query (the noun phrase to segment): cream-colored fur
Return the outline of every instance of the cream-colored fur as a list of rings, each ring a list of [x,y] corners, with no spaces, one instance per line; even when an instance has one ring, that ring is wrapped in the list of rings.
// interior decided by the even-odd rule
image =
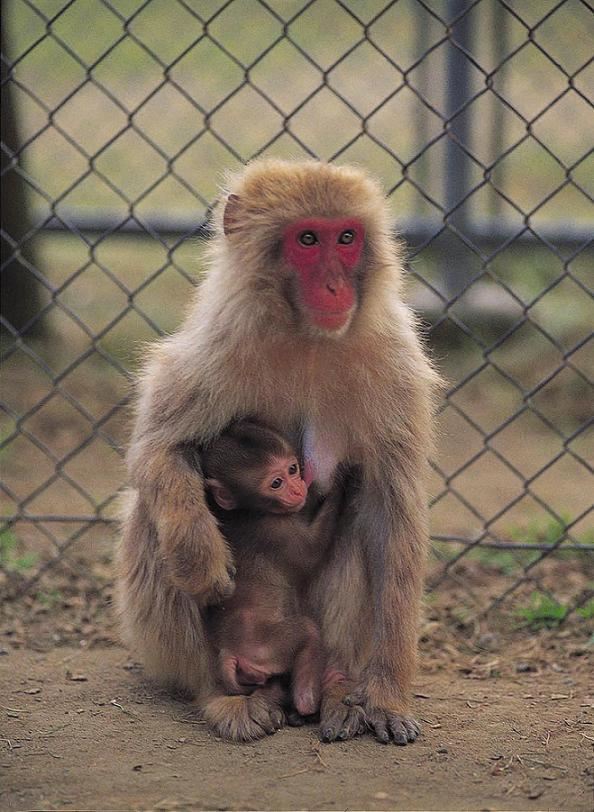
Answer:
[[[136,425],[128,459],[132,488],[119,556],[118,606],[126,636],[154,676],[191,690],[203,705],[215,690],[198,608],[230,589],[231,556],[206,505],[200,475],[185,463],[180,448],[187,443],[199,444],[218,434],[233,418],[253,414],[286,432],[307,427],[341,456],[340,462],[357,467],[363,477],[329,564],[312,586],[312,597],[333,663],[361,680],[361,702],[372,717],[378,707],[396,715],[405,712],[415,663],[417,617],[427,537],[424,477],[432,430],[432,398],[438,379],[419,344],[413,315],[403,302],[401,246],[391,237],[388,214],[379,185],[360,170],[312,162],[258,161],[230,179],[228,191],[241,199],[231,230],[224,236],[221,211],[210,253],[210,268],[181,330],[155,347],[140,379]],[[313,330],[285,293],[292,274],[279,257],[279,239],[284,226],[300,218],[323,216],[360,218],[366,231],[359,305],[346,331],[339,335]],[[238,704],[217,702],[216,729],[233,738],[233,720],[220,721],[221,712]],[[241,730],[245,732],[245,709],[241,709]]]

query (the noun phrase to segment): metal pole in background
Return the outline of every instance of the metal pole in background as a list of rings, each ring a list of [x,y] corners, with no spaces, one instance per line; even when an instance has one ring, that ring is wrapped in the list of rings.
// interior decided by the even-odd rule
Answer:
[[[449,42],[447,49],[445,81],[445,106],[447,133],[446,139],[444,183],[445,221],[461,233],[465,233],[468,211],[468,203],[456,207],[469,191],[471,169],[470,160],[459,144],[470,147],[470,113],[466,111],[457,114],[472,95],[470,71],[470,62],[462,49],[470,50],[471,36],[469,16],[463,12],[469,8],[468,0],[447,0]],[[449,298],[455,296],[467,281],[471,272],[469,251],[455,234],[448,230],[444,248],[445,287]]]
[[[14,89],[5,44],[5,24],[2,28],[1,97],[2,114],[1,119],[1,191],[2,214],[0,232],[1,253],[0,276],[0,314],[16,330],[38,335],[42,334],[42,324],[35,319],[41,308],[40,286],[27,266],[32,260],[30,243],[26,241],[19,245],[29,231],[30,223],[25,183],[18,169],[18,152],[20,143]]]
[[[423,153],[417,161],[416,179],[422,189],[434,191],[431,187],[431,156],[425,151],[429,138],[429,133],[427,109],[419,102],[416,108],[415,124],[417,149],[424,149]],[[428,28],[423,17],[424,11],[419,5],[414,5],[415,21],[415,59],[428,51]],[[415,83],[416,87],[421,93],[424,98],[427,94],[428,84],[427,80],[428,72],[427,59],[423,59],[415,71],[418,77]],[[419,194],[418,199],[418,208],[416,216],[429,214],[429,203]]]
[[[508,50],[508,12],[497,2],[492,8],[492,45],[493,57],[495,65],[500,66],[503,62]],[[492,126],[489,162],[492,166],[497,162],[504,149],[504,140],[503,136],[504,118],[498,111],[499,102],[493,94],[492,99]],[[491,185],[490,204],[490,215],[499,218],[502,212],[502,199]],[[500,69],[498,86],[500,92],[504,93],[503,79],[505,75]],[[503,168],[498,168],[498,181],[500,185],[504,185]]]

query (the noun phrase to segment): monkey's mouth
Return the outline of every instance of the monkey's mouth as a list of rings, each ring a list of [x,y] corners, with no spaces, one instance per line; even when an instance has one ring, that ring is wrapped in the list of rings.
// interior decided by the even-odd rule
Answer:
[[[277,508],[272,508],[270,512],[281,514],[296,513],[303,509],[306,503],[306,497],[303,500],[297,503],[290,504],[284,503]]]
[[[312,321],[315,326],[328,331],[332,331],[339,330],[347,324],[351,317],[353,310],[352,306],[351,308],[333,311],[310,309]]]

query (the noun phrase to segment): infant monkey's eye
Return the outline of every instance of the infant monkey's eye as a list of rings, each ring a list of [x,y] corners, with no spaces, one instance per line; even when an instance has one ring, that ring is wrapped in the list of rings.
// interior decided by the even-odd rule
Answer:
[[[273,490],[277,490],[281,487],[283,483],[283,479],[281,477],[277,477],[271,482],[270,486]]]
[[[294,463],[289,467],[288,471],[290,475],[295,475],[299,473],[299,467],[298,463]]]

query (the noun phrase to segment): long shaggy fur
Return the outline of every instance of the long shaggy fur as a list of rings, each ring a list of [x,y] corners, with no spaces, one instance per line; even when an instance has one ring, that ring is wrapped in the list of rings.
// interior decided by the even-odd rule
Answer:
[[[239,214],[225,237],[221,211],[210,255],[210,267],[188,318],[177,333],[156,345],[140,379],[136,426],[129,455],[132,490],[119,556],[119,608],[125,633],[154,676],[193,691],[203,706],[213,691],[211,663],[198,607],[222,594],[229,585],[230,554],[205,503],[201,476],[185,462],[181,449],[186,443],[205,443],[238,417],[253,415],[285,432],[298,432],[306,423],[339,460],[362,473],[332,559],[312,585],[311,596],[333,663],[364,685],[362,704],[405,713],[415,663],[416,627],[427,537],[424,479],[432,425],[432,397],[438,380],[421,347],[412,314],[402,300],[401,246],[391,237],[388,213],[379,185],[360,170],[314,162],[259,161],[229,179],[228,191],[241,199]],[[359,307],[344,335],[320,335],[304,324],[285,296],[290,274],[281,261],[280,234],[286,225],[301,218],[316,217],[355,217],[365,224],[366,233]],[[238,703],[218,703],[216,715],[218,728],[228,730],[220,716]],[[246,708],[240,711],[245,734]]]

